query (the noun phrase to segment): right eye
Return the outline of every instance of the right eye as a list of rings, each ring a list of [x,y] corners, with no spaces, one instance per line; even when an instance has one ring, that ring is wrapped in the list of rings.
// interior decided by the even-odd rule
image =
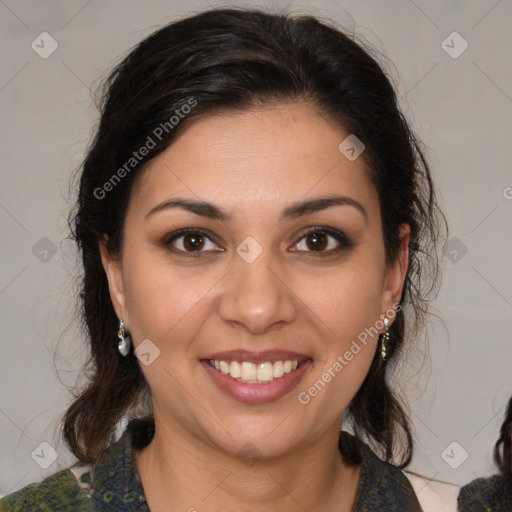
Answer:
[[[194,228],[185,228],[171,234],[166,238],[165,245],[169,247],[173,252],[193,255],[197,254],[198,256],[203,252],[209,252],[213,251],[218,252],[223,250],[216,245],[205,230]]]

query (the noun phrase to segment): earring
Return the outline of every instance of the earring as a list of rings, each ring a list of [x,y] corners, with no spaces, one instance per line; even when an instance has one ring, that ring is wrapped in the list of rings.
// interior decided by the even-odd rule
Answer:
[[[131,344],[131,338],[129,334],[125,335],[125,331],[124,326],[122,319],[121,318],[119,324],[118,337],[119,341],[118,344],[118,350],[122,356],[127,356],[129,352]]]
[[[389,328],[389,320],[386,316],[384,319],[384,324],[386,328],[385,332],[381,335],[381,353],[382,361],[385,362],[387,358],[387,346],[386,346],[389,341],[390,337]]]

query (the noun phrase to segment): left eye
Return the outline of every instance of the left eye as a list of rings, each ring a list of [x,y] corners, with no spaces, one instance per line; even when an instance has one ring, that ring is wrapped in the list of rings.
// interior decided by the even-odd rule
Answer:
[[[323,228],[314,228],[304,234],[296,245],[294,251],[319,252],[323,253],[328,252],[333,252],[348,247],[349,243],[347,237],[342,233],[335,230]]]

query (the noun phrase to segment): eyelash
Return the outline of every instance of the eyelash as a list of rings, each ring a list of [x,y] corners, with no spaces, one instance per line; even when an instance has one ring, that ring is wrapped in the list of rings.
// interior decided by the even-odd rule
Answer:
[[[319,257],[325,257],[342,250],[347,250],[353,247],[353,243],[349,239],[344,233],[335,229],[327,227],[316,226],[305,231],[294,245],[296,245],[309,236],[313,234],[325,234],[331,236],[340,244],[337,248],[326,251],[299,251],[295,250],[292,252],[306,252]],[[190,234],[197,234],[203,236],[215,244],[215,242],[207,231],[200,228],[184,228],[172,233],[163,240],[163,245],[168,248],[173,252],[190,257],[199,257],[203,251],[184,251],[180,249],[169,247],[176,240]],[[219,253],[224,251],[215,251]]]

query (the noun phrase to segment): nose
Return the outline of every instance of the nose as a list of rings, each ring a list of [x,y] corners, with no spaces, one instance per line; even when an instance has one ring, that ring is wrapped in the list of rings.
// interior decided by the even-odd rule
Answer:
[[[232,270],[229,274],[227,287],[224,291],[219,310],[221,318],[227,323],[244,327],[250,334],[262,334],[277,326],[282,326],[293,321],[297,311],[296,302],[290,284],[286,282],[286,275],[279,266],[272,262],[275,258],[270,251],[265,250],[256,260],[249,263],[237,254],[234,257]]]

